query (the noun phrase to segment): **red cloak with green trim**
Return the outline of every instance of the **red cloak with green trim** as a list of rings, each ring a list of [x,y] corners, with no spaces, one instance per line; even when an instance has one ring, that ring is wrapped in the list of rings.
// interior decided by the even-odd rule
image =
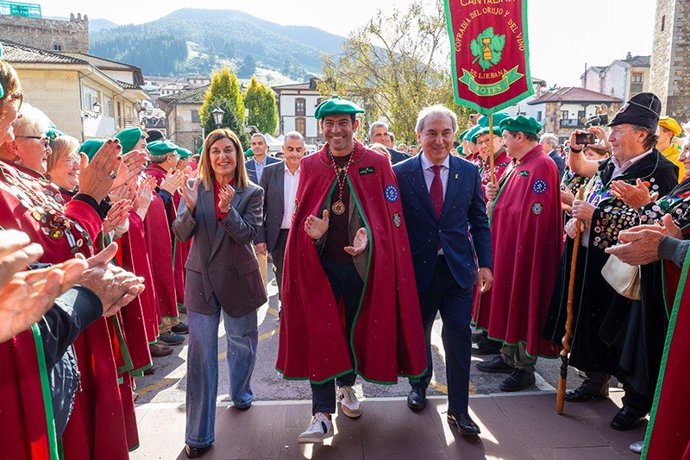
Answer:
[[[34,460],[57,459],[58,451],[48,374],[45,365],[39,366],[40,361],[45,363],[39,329],[35,328],[18,335],[0,345],[0,458]],[[34,339],[34,334],[38,334],[38,340]]]
[[[669,278],[679,280],[665,343],[660,372],[651,413],[650,422],[647,428],[642,458],[653,460],[682,459],[686,460],[690,459],[690,424],[686,416],[690,410],[690,393],[687,388],[690,377],[690,369],[688,358],[690,351],[690,336],[687,332],[690,324],[690,290],[687,286],[688,271],[690,267],[690,250],[685,259],[684,265],[679,277],[673,276],[665,279],[669,285]]]
[[[300,181],[296,195],[296,208],[286,249],[282,291],[282,310],[277,368],[287,378],[308,379],[314,382],[323,382],[353,369],[367,380],[383,383],[395,383],[398,376],[416,376],[424,372],[426,365],[426,351],[414,273],[397,183],[387,157],[367,149],[357,141],[346,181],[356,208],[362,217],[369,236],[369,255],[362,299],[353,327],[352,338],[346,338],[344,321],[321,262],[317,246],[304,230],[305,219],[310,215],[320,216],[336,178],[326,147],[318,153],[305,157],[301,163]],[[351,349],[355,358],[354,364],[350,357]]]
[[[493,203],[491,220],[494,282],[490,291],[482,296],[480,306],[475,319],[478,327],[488,331],[488,336],[510,344],[526,341],[526,352],[532,356],[555,357],[560,349],[557,345],[541,337],[561,261],[563,226],[562,222],[558,171],[555,164],[543,151],[541,145],[537,145],[522,158],[506,179]]]

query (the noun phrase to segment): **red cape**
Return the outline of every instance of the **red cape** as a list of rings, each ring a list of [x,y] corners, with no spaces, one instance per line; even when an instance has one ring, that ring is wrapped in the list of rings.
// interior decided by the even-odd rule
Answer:
[[[43,354],[43,347],[38,328],[34,328],[16,336],[0,345],[0,434],[1,458],[35,460],[58,459],[58,451],[48,373],[45,367],[45,358]]]
[[[687,414],[690,409],[690,394],[687,390],[687,383],[690,379],[690,368],[688,364],[688,354],[690,350],[690,336],[687,332],[690,324],[690,290],[687,286],[688,271],[690,267],[690,252],[688,252],[680,277],[668,329],[654,401],[647,430],[642,458],[652,460],[681,459],[685,460],[690,459],[690,424],[687,419]]]
[[[543,152],[542,146],[538,145],[521,159],[503,185],[494,201],[491,219],[494,281],[492,289],[482,297],[476,320],[478,327],[488,330],[488,336],[510,344],[525,342],[527,353],[533,356],[556,357],[559,349],[557,345],[542,338],[542,332],[548,311],[561,259],[563,227],[561,213],[559,179],[555,163]]]
[[[304,158],[301,164],[301,175],[296,196],[296,210],[286,249],[282,291],[282,311],[277,368],[287,378],[308,379],[314,382],[323,382],[354,369],[365,379],[381,383],[395,383],[398,376],[416,376],[424,372],[426,365],[425,345],[411,256],[397,184],[388,159],[357,142],[352,163],[347,177],[353,200],[367,227],[370,253],[363,295],[350,339],[345,336],[343,320],[313,240],[303,231],[305,219],[310,215],[321,215],[329,193],[335,182],[335,174],[326,149]],[[355,364],[350,360],[350,348],[355,356]]]

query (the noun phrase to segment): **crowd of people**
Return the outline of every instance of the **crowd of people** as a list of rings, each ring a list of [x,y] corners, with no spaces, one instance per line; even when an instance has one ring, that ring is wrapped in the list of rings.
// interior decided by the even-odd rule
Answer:
[[[156,133],[128,127],[109,139],[91,139],[83,142],[64,134],[37,108],[23,102],[22,85],[13,67],[0,59],[0,429],[7,458],[126,458],[139,444],[134,407],[137,377],[155,371],[154,358],[170,354],[188,332],[185,452],[189,458],[201,457],[213,446],[218,378],[218,331],[222,317],[226,340],[230,399],[238,410],[250,410],[254,396],[250,385],[258,346],[257,309],[265,303],[269,255],[275,271],[281,307],[277,370],[287,379],[309,380],[313,414],[297,441],[316,444],[333,435],[334,414],[356,419],[364,410],[353,387],[358,377],[376,383],[394,383],[401,377],[409,380],[407,404],[412,411],[424,411],[432,372],[431,330],[440,314],[448,387],[448,423],[464,436],[478,436],[481,430],[468,411],[472,341],[493,358],[477,364],[479,371],[507,374],[499,389],[511,393],[534,385],[537,358],[559,356],[567,323],[572,325],[570,363],[587,376],[580,387],[565,394],[567,402],[585,402],[606,397],[613,376],[624,386],[623,406],[610,422],[613,429],[630,431],[651,413],[646,440],[631,447],[650,458],[678,458],[689,455],[690,428],[681,418],[689,404],[682,386],[685,334],[688,294],[684,290],[689,262],[684,230],[690,220],[690,179],[683,177],[690,160],[690,142],[680,147],[681,124],[662,114],[660,99],[648,92],[635,95],[607,124],[573,132],[565,147],[533,117],[500,113],[480,118],[460,134],[456,113],[439,104],[421,109],[415,127],[418,146],[395,145],[386,122],[369,125],[367,146],[357,139],[362,107],[336,96],[321,102],[315,113],[327,144],[309,155],[299,132],[285,133],[280,161],[269,154],[264,135],[252,135],[249,161],[236,133],[222,127],[209,133],[198,156]]]

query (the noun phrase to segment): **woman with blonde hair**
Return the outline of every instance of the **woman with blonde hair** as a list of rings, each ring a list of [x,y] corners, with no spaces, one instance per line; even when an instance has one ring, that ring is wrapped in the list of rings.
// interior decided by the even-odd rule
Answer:
[[[62,194],[66,194],[70,195],[76,192],[79,182],[79,178],[82,160],[79,152],[80,144],[76,138],[66,135],[54,138],[50,143],[50,148],[52,152],[47,159],[47,170],[46,177],[59,187]]]
[[[250,382],[256,358],[258,335],[256,311],[267,299],[252,241],[262,223],[263,190],[248,180],[242,146],[236,134],[228,129],[218,129],[211,132],[205,140],[199,166],[199,178],[183,186],[183,197],[172,229],[180,241],[194,240],[186,264],[185,306],[187,310],[189,330],[189,347],[187,363],[186,427],[185,452],[189,458],[199,457],[207,452],[213,444],[218,376],[218,360],[217,339],[221,312],[226,333],[230,388],[229,395],[236,409],[245,410],[250,408],[253,398]]]

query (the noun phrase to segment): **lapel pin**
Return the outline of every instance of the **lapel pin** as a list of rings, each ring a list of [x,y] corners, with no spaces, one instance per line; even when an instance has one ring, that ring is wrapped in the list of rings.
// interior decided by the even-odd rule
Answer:
[[[459,175],[457,173],[454,175],[454,179],[457,180]]]

